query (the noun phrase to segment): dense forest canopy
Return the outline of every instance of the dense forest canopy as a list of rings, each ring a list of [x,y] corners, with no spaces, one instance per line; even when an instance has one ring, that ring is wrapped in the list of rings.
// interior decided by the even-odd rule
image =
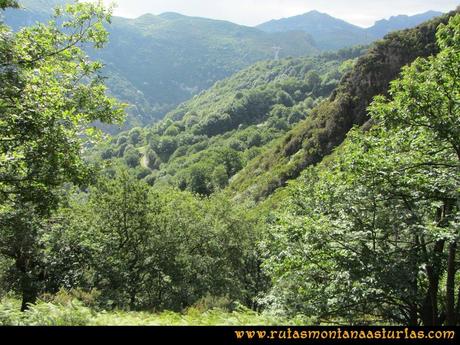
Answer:
[[[57,8],[54,20],[29,26],[17,31],[0,23],[0,324],[90,324],[97,312],[180,312],[222,310],[251,313],[263,319],[319,324],[459,325],[460,319],[459,241],[460,143],[460,15],[457,10],[408,30],[393,33],[368,47],[355,47],[332,53],[259,62],[220,82],[169,112],[163,120],[109,137],[97,129],[100,123],[122,123],[126,106],[111,96],[103,74],[103,64],[87,51],[104,51],[110,33],[111,12],[99,3],[77,3]],[[0,0],[0,10],[16,6],[16,1]]]
[[[452,13],[427,22],[415,29],[402,31],[388,35],[385,39],[375,43],[368,53],[359,58],[352,71],[345,76],[338,87],[327,101],[315,107],[307,120],[302,121],[285,135],[280,142],[272,143],[264,155],[257,157],[235,178],[230,187],[236,195],[260,201],[271,195],[279,188],[285,186],[288,180],[295,179],[309,165],[317,164],[335,148],[342,143],[346,135],[353,125],[364,125],[369,119],[367,108],[375,96],[386,93],[390,82],[395,79],[403,66],[412,62],[418,57],[426,57],[437,53],[439,49],[435,42],[436,30],[441,23],[447,23]]]
[[[325,54],[317,57],[288,59],[258,63],[226,80],[217,83],[213,87],[190,100],[166,115],[165,119],[152,127],[136,128],[115,137],[107,144],[99,148],[100,156],[92,157],[97,160],[101,158],[113,167],[122,166],[129,168],[132,174],[152,185],[171,185],[203,195],[208,195],[227,186],[230,180],[253,158],[262,154],[266,145],[281,137],[299,122],[308,117],[311,110],[331,93],[335,89],[343,75],[352,67],[356,59],[365,49],[359,47],[332,54]]]

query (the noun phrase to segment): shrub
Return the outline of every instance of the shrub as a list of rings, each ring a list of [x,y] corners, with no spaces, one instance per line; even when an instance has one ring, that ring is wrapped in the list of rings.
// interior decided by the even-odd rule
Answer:
[[[55,303],[49,303],[42,301],[30,306],[28,310],[24,312],[20,312],[20,301],[9,298],[3,299],[0,303],[0,325],[7,326],[21,326],[25,325],[32,326],[85,326],[91,324],[94,315],[90,309],[84,306],[82,302],[73,299],[67,300],[71,295],[59,294],[52,299],[62,299],[61,304]]]
[[[63,305],[40,302],[30,307],[24,314],[24,323],[31,326],[85,326],[90,324],[92,319],[92,313],[90,309],[83,306],[81,302],[77,301],[73,301],[64,305]]]
[[[237,305],[230,300],[228,296],[221,297],[215,296],[209,294],[196,301],[191,307],[186,310],[190,311],[192,309],[201,313],[215,309],[225,310],[226,311],[233,311]]]

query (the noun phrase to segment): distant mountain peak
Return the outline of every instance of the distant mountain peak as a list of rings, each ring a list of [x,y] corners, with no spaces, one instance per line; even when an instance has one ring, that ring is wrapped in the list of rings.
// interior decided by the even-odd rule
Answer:
[[[443,14],[443,12],[435,11],[432,10],[417,14],[410,16],[405,14],[395,15],[387,19],[383,19],[376,21],[375,25],[376,24],[379,23],[395,21],[400,20],[406,20],[411,18],[426,17],[430,17],[428,18],[439,16]]]
[[[184,15],[176,12],[165,12],[161,14],[158,17],[169,20],[174,20],[186,18],[187,16]]]
[[[309,11],[303,14],[304,15],[316,15],[321,14],[319,15],[324,15],[325,13],[320,12],[317,10],[312,10],[310,11]]]
[[[309,11],[303,14],[303,16],[324,16],[333,18],[332,17],[332,16],[326,13],[318,11],[319,10],[312,10],[310,11]]]
[[[324,50],[333,50],[361,44],[368,44],[377,39],[383,38],[387,34],[393,31],[414,27],[424,22],[442,14],[441,12],[431,11],[412,16],[404,15],[397,15],[390,18],[377,21],[374,26],[366,29],[349,23],[341,19],[336,18],[326,13],[323,13],[316,10],[312,10],[301,15],[275,20],[271,20],[256,27],[259,29],[268,32],[280,32],[303,31],[311,35],[319,47]]]
[[[269,21],[258,26],[257,28],[267,32],[272,32],[302,31],[310,34],[318,44],[319,47],[325,50],[334,50],[359,44],[370,43],[370,41],[366,36],[362,28],[359,27],[325,13],[322,13],[316,10],[313,10],[306,13],[292,17]]]
[[[147,13],[149,14],[144,14],[132,20],[132,24],[133,23],[144,26],[146,25],[148,26],[157,24],[166,21],[165,19],[153,14]],[[122,18],[122,20],[127,20],[123,18]],[[130,21],[129,19],[128,22]]]
[[[400,15],[392,16],[387,19],[383,19],[376,21],[374,25],[366,30],[368,33],[373,35],[377,37],[382,37],[391,32],[416,26],[426,21],[443,14],[442,12],[432,11],[429,11],[411,16],[407,15]]]
[[[145,21],[157,21],[159,18],[159,16],[149,13],[145,14],[144,14],[134,19],[136,21],[140,21],[138,20]]]

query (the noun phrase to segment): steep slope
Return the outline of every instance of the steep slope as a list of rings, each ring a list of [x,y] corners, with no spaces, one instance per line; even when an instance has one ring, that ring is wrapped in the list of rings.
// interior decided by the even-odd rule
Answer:
[[[274,46],[281,48],[280,56],[301,56],[314,54],[318,52],[311,37],[304,32],[290,33],[267,33],[257,29],[238,25],[229,22],[185,16],[174,13],[165,13],[159,16],[147,15],[134,19],[114,17],[112,24],[107,27],[110,33],[109,42],[105,49],[97,52],[89,52],[93,57],[100,58],[106,65],[107,82],[114,96],[131,105],[127,127],[149,124],[162,117],[177,105],[222,79],[258,61],[274,59]],[[5,11],[4,21],[16,30],[24,26],[48,19],[54,5],[70,2],[70,0],[25,0],[20,2],[25,9]]]
[[[455,12],[451,13],[428,22],[416,28],[390,34],[384,40],[377,42],[369,52],[359,60],[353,69],[342,81],[337,89],[328,100],[316,107],[308,118],[300,123],[279,142],[270,144],[266,151],[252,162],[232,180],[229,190],[239,197],[250,198],[259,201],[265,199],[280,187],[284,186],[288,180],[296,178],[302,170],[308,166],[316,164],[333,151],[344,139],[349,130],[356,125],[360,126],[368,122],[367,108],[375,95],[385,93],[391,80],[395,79],[402,67],[410,63],[420,56],[429,56],[435,54],[438,50],[435,38],[436,28],[442,23],[446,23]]]
[[[300,31],[307,32],[312,36],[319,47],[324,50],[336,50],[342,48],[360,44],[367,44],[374,40],[375,36],[368,36],[365,31],[361,28],[326,14],[316,11],[312,11],[302,15],[276,20],[271,20],[256,27],[267,32],[277,32]]]
[[[216,83],[213,87],[190,100],[168,114],[164,120],[150,128],[136,128],[115,138],[111,143],[99,150],[102,159],[111,161],[115,166],[124,165],[131,169],[132,173],[152,184],[171,184],[183,189],[206,195],[226,186],[231,178],[253,158],[261,153],[261,147],[285,134],[288,130],[302,119],[308,116],[312,108],[331,93],[344,73],[352,67],[354,58],[362,54],[361,49],[351,49],[337,54],[331,54],[314,57],[283,59],[279,61],[260,62],[223,81]]]

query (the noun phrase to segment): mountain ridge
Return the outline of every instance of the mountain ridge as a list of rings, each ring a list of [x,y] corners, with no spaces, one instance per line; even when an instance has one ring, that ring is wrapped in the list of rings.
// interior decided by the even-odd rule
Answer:
[[[359,44],[369,44],[373,39],[373,37],[367,37],[364,31],[359,27],[337,18],[332,17],[328,14],[317,11],[312,11],[292,17],[269,21],[256,26],[260,30],[271,33],[276,32],[302,31],[310,34],[315,40],[319,48],[323,50],[335,50]]]
[[[414,26],[418,25],[437,16],[441,16],[443,13],[438,11],[434,11],[430,10],[422,13],[416,14],[411,16],[407,15],[400,15],[392,16],[388,19],[382,19],[375,22],[373,26],[366,28],[367,31],[372,33],[377,36],[382,37],[389,33],[393,31],[399,30],[407,28],[407,25]]]
[[[261,60],[271,60],[275,57],[274,46],[281,47],[280,57],[292,56],[294,57],[312,55],[319,52],[310,36],[305,33],[266,33],[255,28],[238,25],[230,22],[196,17],[189,17],[174,13],[164,13],[159,16],[145,15],[132,19],[113,16],[111,25],[106,26],[109,33],[109,42],[103,50],[89,53],[90,57],[100,59],[106,65],[104,74],[110,77],[107,82],[114,96],[126,103],[130,104],[128,122],[123,129],[150,124],[161,118],[176,106],[223,79]],[[4,17],[6,24],[16,30],[34,23],[46,21],[51,12],[44,4],[62,4],[67,1],[54,0],[42,3],[38,0],[27,0],[21,4],[27,9],[20,10],[11,9],[6,11]],[[41,3],[43,11],[37,12],[29,9],[37,8]],[[111,133],[118,130],[110,128]]]
[[[429,11],[411,16],[407,15],[398,15],[376,21],[373,26],[366,28],[351,24],[344,20],[336,18],[328,14],[313,10],[300,15],[267,21],[256,26],[258,28],[267,32],[283,32],[296,31],[300,30],[309,33],[315,40],[319,48],[326,50],[333,50],[343,48],[354,42],[354,44],[367,44],[383,37],[390,32],[404,29],[416,26],[426,21],[443,14],[442,12],[434,11]]]
[[[323,32],[323,36],[315,36],[302,30],[282,32],[266,32],[257,27],[249,27],[222,20],[188,16],[173,12],[165,12],[158,15],[145,14],[136,18],[113,17],[112,25],[106,27],[110,33],[108,46],[103,50],[89,55],[103,61],[106,66],[105,73],[108,77],[109,88],[115,97],[130,105],[128,109],[129,117],[123,129],[150,124],[155,122],[184,101],[213,86],[213,84],[259,61],[276,59],[275,47],[280,47],[279,58],[314,55],[323,50],[335,50],[342,46],[351,46],[369,43],[374,40],[374,34],[363,34],[362,28],[317,11],[310,11],[309,16],[315,17]],[[22,0],[23,10],[7,10],[4,16],[5,22],[15,29],[32,24],[37,21],[46,21],[50,14],[52,6],[70,2],[65,0]],[[393,28],[386,19],[380,22],[380,31],[385,33]],[[393,20],[402,21],[407,20],[408,16],[396,16]],[[321,38],[330,43],[316,43]],[[295,17],[303,19],[306,14]],[[109,128],[113,134],[117,129]]]

